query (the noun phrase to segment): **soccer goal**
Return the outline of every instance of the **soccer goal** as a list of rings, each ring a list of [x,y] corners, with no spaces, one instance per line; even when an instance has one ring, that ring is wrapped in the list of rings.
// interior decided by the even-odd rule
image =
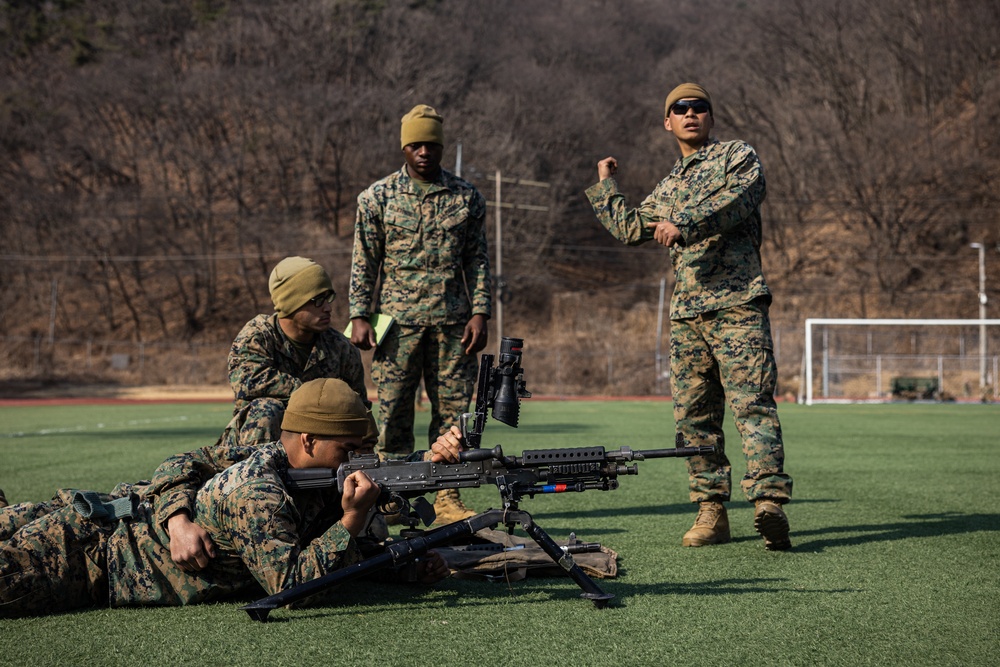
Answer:
[[[997,380],[1000,363],[1000,319],[862,319],[808,318],[805,323],[805,341],[803,359],[804,402],[808,405],[827,402],[884,402],[896,400],[932,400],[991,401],[997,399]]]

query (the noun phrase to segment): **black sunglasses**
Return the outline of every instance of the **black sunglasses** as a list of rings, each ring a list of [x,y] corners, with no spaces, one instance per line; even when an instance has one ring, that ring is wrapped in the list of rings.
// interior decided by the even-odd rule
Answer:
[[[696,114],[703,114],[711,111],[711,106],[707,101],[695,99],[693,100],[679,101],[670,106],[671,113],[680,116],[684,116],[690,108]]]
[[[335,291],[328,291],[310,299],[309,301],[313,306],[318,308],[322,307],[325,303],[332,302],[335,297]]]

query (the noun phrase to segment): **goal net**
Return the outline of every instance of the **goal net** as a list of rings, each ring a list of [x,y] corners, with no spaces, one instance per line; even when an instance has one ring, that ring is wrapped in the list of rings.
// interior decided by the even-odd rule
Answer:
[[[808,405],[825,402],[882,402],[902,400],[973,401],[992,401],[997,399],[997,379],[1000,368],[1000,319],[855,319],[809,318],[805,324],[801,401]]]

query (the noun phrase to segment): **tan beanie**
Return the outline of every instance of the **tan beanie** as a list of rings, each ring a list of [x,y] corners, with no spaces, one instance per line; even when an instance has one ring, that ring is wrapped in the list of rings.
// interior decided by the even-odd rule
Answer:
[[[401,118],[401,147],[416,143],[436,143],[444,146],[443,119],[432,107],[425,105],[418,105]]]
[[[667,96],[665,106],[665,118],[669,116],[672,105],[676,102],[682,99],[689,98],[701,99],[708,102],[711,110],[712,103],[709,93],[701,86],[691,82],[681,84],[674,88]]]
[[[324,436],[363,437],[368,433],[371,420],[369,411],[358,394],[342,380],[334,378],[320,378],[304,383],[292,392],[283,416],[281,428],[288,431]]]
[[[311,299],[326,292],[335,295],[330,277],[322,267],[310,259],[295,256],[283,259],[272,270],[269,280],[269,290],[275,310],[279,317],[289,317]]]

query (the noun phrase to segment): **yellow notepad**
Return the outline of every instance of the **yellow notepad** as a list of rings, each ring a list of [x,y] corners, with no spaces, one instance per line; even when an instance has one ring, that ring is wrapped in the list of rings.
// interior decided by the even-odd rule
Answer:
[[[385,314],[375,313],[368,319],[375,333],[376,345],[381,344],[386,334],[394,321],[392,317]],[[342,333],[350,339],[351,335],[353,322],[349,322]]]

